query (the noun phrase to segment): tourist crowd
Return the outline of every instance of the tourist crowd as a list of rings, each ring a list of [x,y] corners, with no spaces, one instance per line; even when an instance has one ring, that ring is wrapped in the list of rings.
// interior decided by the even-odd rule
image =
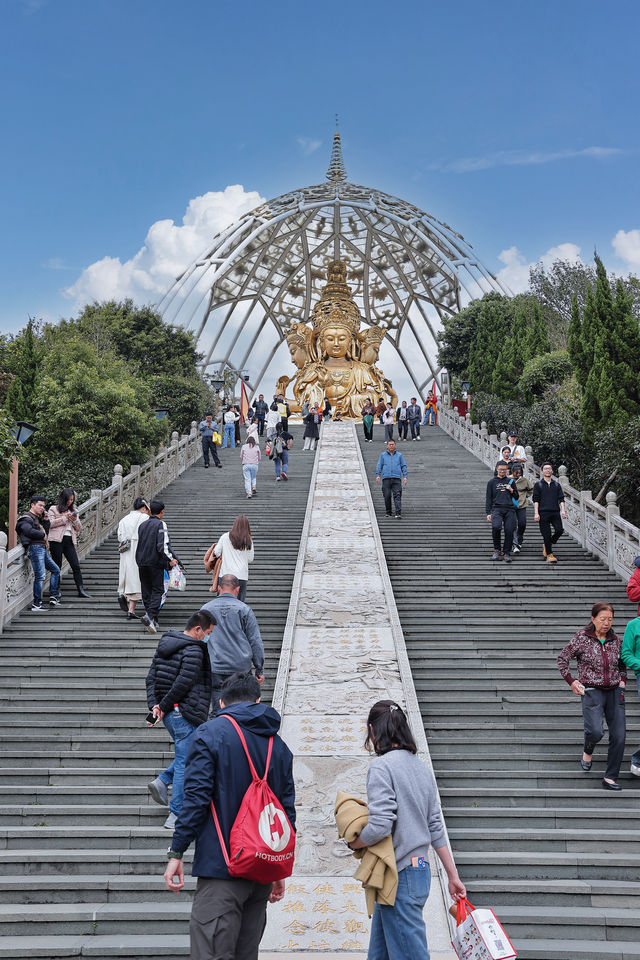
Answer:
[[[283,899],[286,873],[268,869],[290,853],[292,865],[296,818],[292,753],[278,734],[281,718],[273,708],[260,702],[265,675],[265,652],[257,617],[246,601],[249,569],[256,552],[249,518],[241,513],[202,558],[212,577],[211,594],[179,629],[168,629],[160,637],[146,677],[147,726],[163,725],[174,744],[173,759],[147,786],[152,800],[170,809],[164,825],[172,834],[164,880],[168,889],[178,893],[184,886],[183,854],[195,840],[193,874],[198,880],[190,921],[191,957],[197,960],[225,956],[256,960],[269,903]],[[448,848],[433,772],[417,758],[417,747],[403,710],[394,700],[381,700],[368,711],[366,745],[374,755],[367,774],[367,802],[339,793],[335,811],[339,833],[356,855],[382,858],[393,886],[393,897],[369,888],[373,914],[369,957],[428,957],[422,911],[430,890],[429,850],[432,846],[443,866],[454,902],[467,896]],[[581,700],[584,732],[581,769],[588,774],[606,726],[609,734],[602,788],[617,793],[626,740],[625,695],[628,668],[635,672],[640,697],[640,615],[630,620],[622,638],[613,630],[614,609],[609,602],[594,603],[589,620],[562,649],[556,659],[561,676]],[[492,531],[494,561],[510,562],[524,547],[529,505],[540,531],[546,564],[556,564],[554,548],[564,531],[565,495],[548,462],[534,484],[524,474],[528,458],[515,430],[511,429],[485,493],[485,512]],[[143,603],[142,626],[155,635],[169,587],[184,588],[182,565],[172,545],[162,500],[138,498],[118,526],[119,568],[118,601],[128,621],[137,620],[136,604]],[[43,611],[42,588],[47,570],[51,573],[50,605],[60,604],[60,564],[67,558],[79,596],[87,599],[75,545],[83,527],[75,509],[75,492],[66,487],[47,511],[44,498],[35,496],[16,528],[34,569],[34,611]],[[408,466],[394,439],[420,441],[420,427],[435,422],[435,396],[432,410],[404,400],[396,409],[382,400],[363,409],[364,442],[372,442],[375,417],[384,428],[386,445],[376,464],[376,482],[381,483],[387,516],[402,517],[402,491],[408,480]],[[239,454],[247,499],[257,496],[262,437],[266,434],[265,454],[274,461],[275,482],[287,481],[293,436],[289,431],[290,408],[280,394],[268,405],[261,394],[246,418],[246,437]],[[272,791],[254,830],[264,841],[262,873],[236,870],[233,849],[237,832],[252,816],[250,793],[259,785]],[[223,435],[209,412],[199,425],[205,467],[222,467],[219,447],[241,445],[240,411],[231,404],[223,414]],[[332,407],[313,404],[303,409],[304,450],[313,451]],[[640,604],[640,556],[627,588],[629,599]],[[640,777],[640,747],[631,758],[631,772]]]

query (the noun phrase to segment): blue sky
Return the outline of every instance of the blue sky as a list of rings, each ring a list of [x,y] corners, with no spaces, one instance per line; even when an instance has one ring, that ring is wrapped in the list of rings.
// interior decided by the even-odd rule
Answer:
[[[162,283],[162,270],[148,280],[164,255],[178,260],[227,217],[250,208],[256,196],[269,197],[325,178],[335,115],[338,111],[349,179],[401,196],[452,225],[470,241],[486,264],[517,288],[529,266],[555,248],[588,260],[595,246],[612,269],[640,274],[639,158],[637,42],[640,18],[635,0],[604,4],[586,0],[459,2],[327,0],[323,3],[181,0],[2,0],[3,57],[0,64],[3,146],[0,156],[2,231],[0,330],[18,329],[31,314],[52,319],[73,314],[83,296],[125,293]],[[150,226],[164,220],[142,262],[129,263],[145,243]],[[176,232],[190,203],[201,196],[191,207],[192,228]]]

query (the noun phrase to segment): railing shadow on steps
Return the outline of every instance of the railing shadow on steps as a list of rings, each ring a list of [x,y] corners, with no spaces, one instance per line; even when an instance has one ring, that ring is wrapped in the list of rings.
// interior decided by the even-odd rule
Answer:
[[[152,498],[179,476],[201,456],[201,444],[194,420],[189,434],[180,437],[176,431],[172,433],[170,446],[161,448],[144,466],[132,465],[129,475],[123,476],[123,467],[116,463],[111,485],[103,490],[93,489],[89,498],[78,507],[78,515],[83,527],[78,539],[77,550],[80,559],[88,555],[116,530],[119,522],[131,509],[137,497]],[[31,565],[23,548],[20,544],[7,552],[7,535],[0,532],[0,633],[6,623],[31,600],[33,577]],[[69,569],[66,560],[62,571]]]
[[[625,579],[630,577],[635,568],[633,559],[640,554],[640,529],[620,516],[615,492],[606,493],[606,507],[595,501],[592,496],[592,491],[578,490],[570,485],[566,466],[562,465],[558,467],[558,478],[564,491],[567,520],[564,524],[567,531],[582,547],[601,560],[613,571]],[[506,432],[502,432],[500,437],[488,434],[486,423],[473,424],[469,413],[462,417],[454,408],[446,408],[438,404],[438,423],[445,432],[489,467],[494,468],[500,457],[501,449],[507,442]],[[531,446],[525,448],[528,460],[525,469],[525,475],[534,480],[540,477],[540,468],[533,463]]]

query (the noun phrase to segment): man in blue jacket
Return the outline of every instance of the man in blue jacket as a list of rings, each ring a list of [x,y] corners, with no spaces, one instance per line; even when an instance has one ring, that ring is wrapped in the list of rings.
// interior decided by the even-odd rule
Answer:
[[[221,468],[222,465],[219,459],[217,451],[217,446],[213,440],[213,433],[219,434],[219,430],[218,425],[211,413],[206,413],[205,418],[199,425],[198,429],[200,434],[202,446],[204,463],[204,468],[209,468],[210,462],[210,453],[212,454],[215,466]]]
[[[382,486],[387,516],[392,516],[391,502],[393,497],[396,518],[400,519],[402,514],[401,508],[402,494],[402,487],[407,484],[408,476],[407,466],[403,455],[397,451],[395,441],[389,440],[387,444],[387,450],[380,455],[376,469],[376,483],[382,482]]]
[[[219,715],[198,728],[193,735],[186,766],[184,798],[168,855],[169,861],[164,876],[167,889],[177,893],[184,887],[183,853],[194,839],[196,843],[192,874],[198,878],[190,922],[191,960],[214,960],[219,957],[232,957],[236,960],[257,960],[259,944],[265,927],[267,903],[283,899],[285,885],[283,879],[269,885],[229,875],[209,805],[213,801],[220,823],[222,835],[228,850],[231,829],[252,778],[242,744],[233,726],[222,718],[230,714],[242,728],[252,760],[259,776],[265,769],[269,738],[274,738],[267,782],[280,801],[291,824],[295,830],[295,796],[291,751],[277,734],[281,718],[273,708],[260,703],[260,686],[252,674],[235,674],[223,685]]]

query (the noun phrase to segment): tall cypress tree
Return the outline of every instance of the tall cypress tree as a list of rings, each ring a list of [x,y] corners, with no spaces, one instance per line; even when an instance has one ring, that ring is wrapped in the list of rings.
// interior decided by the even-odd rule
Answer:
[[[544,317],[537,301],[533,301],[532,315],[526,341],[526,362],[534,357],[550,352],[551,350],[547,323]]]
[[[584,389],[588,372],[585,367],[585,361],[583,341],[582,322],[577,297],[575,293],[572,300],[571,317],[568,333],[568,352],[577,380]]]

